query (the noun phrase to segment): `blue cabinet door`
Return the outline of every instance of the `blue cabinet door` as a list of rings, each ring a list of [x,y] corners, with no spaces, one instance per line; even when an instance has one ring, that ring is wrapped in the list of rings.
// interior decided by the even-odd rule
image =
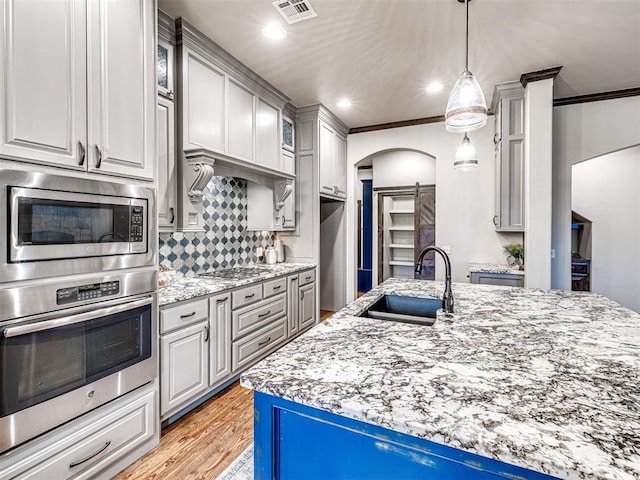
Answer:
[[[428,441],[283,400],[256,392],[254,396],[255,416],[255,478],[285,480],[396,479],[440,479],[509,479],[518,478],[539,480],[555,478],[543,474]]]

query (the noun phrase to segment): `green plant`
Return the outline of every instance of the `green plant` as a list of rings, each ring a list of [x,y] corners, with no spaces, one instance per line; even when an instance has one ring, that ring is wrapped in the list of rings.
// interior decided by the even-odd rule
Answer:
[[[508,244],[503,247],[506,254],[516,259],[520,259],[524,262],[524,246],[521,244]]]

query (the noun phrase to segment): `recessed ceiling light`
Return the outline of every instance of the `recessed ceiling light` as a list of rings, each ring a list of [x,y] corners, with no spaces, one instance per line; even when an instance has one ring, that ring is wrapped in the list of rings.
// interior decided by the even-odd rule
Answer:
[[[279,40],[283,39],[287,36],[287,32],[283,28],[276,25],[268,25],[263,28],[262,33],[266,38],[270,39]]]
[[[352,105],[351,101],[345,98],[346,99],[340,99],[342,100],[338,101],[336,105],[341,108],[348,108],[352,106]]]
[[[441,82],[435,81],[433,81],[426,86],[425,89],[427,93],[437,93],[443,90],[444,86]]]

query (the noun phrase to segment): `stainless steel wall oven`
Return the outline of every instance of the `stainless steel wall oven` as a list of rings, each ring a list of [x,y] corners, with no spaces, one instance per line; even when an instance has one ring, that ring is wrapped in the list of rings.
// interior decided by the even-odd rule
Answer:
[[[0,169],[0,235],[6,242],[7,248],[0,249],[0,283],[79,273],[88,273],[119,269],[154,265],[155,261],[155,213],[154,191],[149,188],[132,185],[5,169]]]
[[[16,446],[154,380],[158,376],[155,340],[157,300],[156,288],[157,276],[155,268],[130,270],[88,279],[86,275],[67,278],[63,281],[47,282],[0,290],[0,420],[0,453]]]

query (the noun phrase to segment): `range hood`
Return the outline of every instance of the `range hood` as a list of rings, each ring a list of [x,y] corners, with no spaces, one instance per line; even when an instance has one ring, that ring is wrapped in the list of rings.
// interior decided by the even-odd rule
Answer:
[[[190,183],[189,197],[195,200],[202,198],[202,192],[213,176],[225,176],[243,178],[267,186],[273,187],[274,181],[295,180],[295,175],[289,174],[259,164],[236,159],[204,148],[184,150],[184,157],[186,169],[185,175]]]

